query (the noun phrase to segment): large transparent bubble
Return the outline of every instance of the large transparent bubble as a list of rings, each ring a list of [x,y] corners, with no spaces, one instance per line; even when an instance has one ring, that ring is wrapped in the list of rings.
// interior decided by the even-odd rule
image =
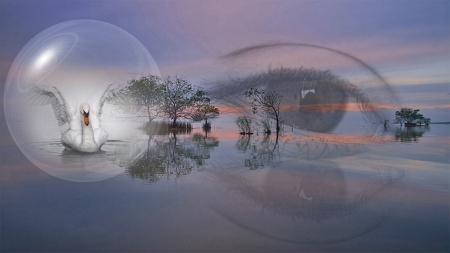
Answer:
[[[106,179],[122,173],[121,160],[129,154],[127,143],[135,137],[134,127],[119,118],[115,118],[107,111],[113,111],[112,105],[105,104],[101,118],[101,127],[108,132],[109,138],[100,151],[93,153],[85,153],[66,150],[61,142],[61,136],[68,128],[68,123],[58,127],[58,122],[48,96],[42,92],[36,97],[36,87],[56,87],[72,109],[77,111],[81,103],[95,103],[102,96],[97,96],[108,87],[117,87],[126,84],[131,79],[150,74],[159,76],[159,70],[153,58],[144,46],[135,38],[125,31],[113,25],[104,22],[89,20],[76,20],[58,24],[47,29],[37,35],[24,46],[11,66],[6,83],[4,95],[5,114],[8,126],[12,136],[19,148],[30,161],[45,172],[62,179],[80,182],[90,182]]]

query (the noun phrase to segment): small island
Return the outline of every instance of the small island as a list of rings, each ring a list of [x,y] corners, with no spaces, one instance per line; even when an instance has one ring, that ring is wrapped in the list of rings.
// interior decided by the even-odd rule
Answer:
[[[426,118],[421,114],[419,113],[420,109],[407,108],[405,107],[406,108],[401,108],[400,111],[396,111],[395,113],[395,117],[396,121],[400,123],[401,127],[403,124],[405,127],[420,126],[423,124],[428,126],[431,120],[430,118]]]

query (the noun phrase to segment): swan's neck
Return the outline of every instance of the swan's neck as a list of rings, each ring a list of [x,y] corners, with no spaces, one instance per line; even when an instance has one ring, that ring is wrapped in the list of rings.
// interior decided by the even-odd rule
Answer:
[[[87,127],[83,122],[82,125],[82,143],[81,143],[83,146],[83,143],[95,143],[94,136],[94,134],[93,129],[91,124],[90,123]]]

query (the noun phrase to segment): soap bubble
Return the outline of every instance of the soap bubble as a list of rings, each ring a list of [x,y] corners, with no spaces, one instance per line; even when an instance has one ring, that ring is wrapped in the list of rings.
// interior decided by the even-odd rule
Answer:
[[[20,150],[31,162],[44,171],[52,175],[66,180],[84,182],[103,180],[117,175],[125,170],[120,166],[119,157],[126,155],[126,141],[134,137],[126,129],[125,123],[104,113],[101,118],[103,127],[109,134],[108,142],[97,153],[89,154],[66,150],[60,141],[62,132],[68,129],[67,123],[58,128],[58,122],[48,97],[42,96],[37,99],[32,96],[35,87],[56,87],[63,94],[73,110],[77,110],[81,103],[88,102],[95,95],[109,87],[118,87],[127,84],[128,80],[145,75],[160,75],[158,68],[152,56],[140,42],[127,32],[113,25],[104,22],[89,20],[75,20],[58,24],[43,31],[28,42],[16,57],[9,71],[4,91],[4,105],[7,124],[13,138]],[[110,105],[105,104],[103,111],[113,110]]]

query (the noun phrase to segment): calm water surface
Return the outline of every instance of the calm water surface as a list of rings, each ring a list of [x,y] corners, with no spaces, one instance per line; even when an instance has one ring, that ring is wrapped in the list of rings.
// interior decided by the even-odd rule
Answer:
[[[24,157],[8,136],[1,146],[2,161],[1,180],[1,251],[262,251],[371,251],[382,252],[411,251],[449,251],[449,125],[431,125],[412,129],[399,128],[375,143],[365,136],[304,135],[287,131],[280,137],[259,135],[241,136],[215,127],[207,136],[197,128],[192,134],[163,135],[149,135],[142,133],[131,142],[114,137],[104,145],[102,152],[89,156],[64,150],[57,138],[36,143],[48,156],[64,164],[89,162],[107,170],[108,179],[89,183],[80,183],[64,180],[41,171]]]

